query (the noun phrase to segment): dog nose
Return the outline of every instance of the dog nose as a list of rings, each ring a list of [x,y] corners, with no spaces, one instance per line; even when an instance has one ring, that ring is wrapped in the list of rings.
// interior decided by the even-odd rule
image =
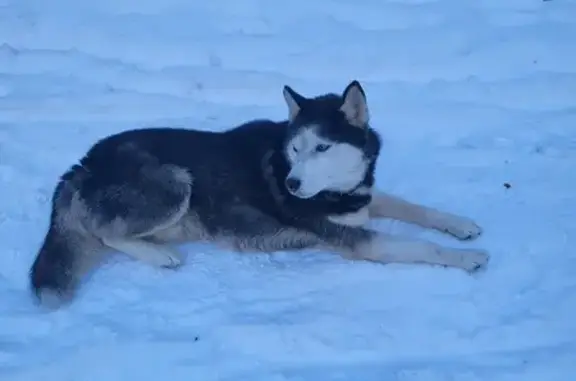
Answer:
[[[293,178],[287,178],[285,182],[287,189],[293,192],[295,192],[299,189],[301,185],[301,181],[299,179]]]

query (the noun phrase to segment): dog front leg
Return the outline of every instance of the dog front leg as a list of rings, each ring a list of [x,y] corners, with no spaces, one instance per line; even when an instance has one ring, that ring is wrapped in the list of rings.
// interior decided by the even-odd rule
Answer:
[[[362,259],[384,263],[423,264],[438,265],[455,268],[459,268],[468,272],[472,272],[486,265],[489,261],[489,257],[487,253],[478,249],[462,249],[445,247],[431,242],[405,239],[379,233],[370,240],[357,246],[355,250],[351,253],[353,259]]]
[[[478,249],[461,249],[444,247],[427,241],[404,239],[360,227],[355,227],[340,225],[328,222],[322,222],[310,227],[324,240],[326,245],[344,257],[355,260],[367,260],[386,264],[393,263],[418,263],[459,268],[469,272],[479,269],[488,263],[489,257],[486,252]]]
[[[482,229],[471,219],[410,202],[399,197],[384,193],[376,190],[368,207],[371,217],[389,218],[414,224],[426,228],[433,229],[450,234],[461,240],[468,240],[476,238],[482,233]]]

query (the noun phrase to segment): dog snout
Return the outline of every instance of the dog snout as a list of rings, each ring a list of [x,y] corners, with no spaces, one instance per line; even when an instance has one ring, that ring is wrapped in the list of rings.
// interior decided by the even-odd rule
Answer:
[[[296,178],[290,177],[285,180],[285,184],[288,190],[292,192],[294,192],[298,191],[301,186],[302,183],[301,180],[300,180]]]

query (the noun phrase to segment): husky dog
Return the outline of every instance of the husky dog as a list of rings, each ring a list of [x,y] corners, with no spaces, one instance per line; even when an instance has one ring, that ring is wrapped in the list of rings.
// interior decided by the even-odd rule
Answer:
[[[351,81],[341,95],[331,93],[307,99],[287,85],[282,91],[289,111],[286,121],[255,120],[223,132],[212,132],[173,128],[149,128],[130,130],[106,137],[94,144],[82,159],[61,176],[53,194],[49,228],[30,272],[31,287],[39,301],[56,301],[58,305],[71,301],[84,274],[98,264],[102,253],[113,250],[158,267],[175,268],[184,263],[181,255],[171,246],[192,241],[210,241],[238,251],[274,252],[313,249],[328,250],[350,259],[390,263],[423,263],[458,268],[471,272],[487,264],[489,256],[482,250],[447,248],[431,242],[396,237],[368,228],[367,224],[372,217],[393,218],[448,233],[462,240],[472,239],[481,234],[481,228],[469,219],[415,204],[374,189],[374,173],[381,146],[380,137],[369,125],[369,112],[365,93],[358,81]]]

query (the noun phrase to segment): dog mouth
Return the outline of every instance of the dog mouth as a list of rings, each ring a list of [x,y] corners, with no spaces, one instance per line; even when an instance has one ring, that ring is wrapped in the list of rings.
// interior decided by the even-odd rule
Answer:
[[[318,193],[308,194],[304,193],[301,191],[292,191],[289,189],[288,188],[288,192],[292,195],[298,198],[303,199],[309,199],[315,196]]]

